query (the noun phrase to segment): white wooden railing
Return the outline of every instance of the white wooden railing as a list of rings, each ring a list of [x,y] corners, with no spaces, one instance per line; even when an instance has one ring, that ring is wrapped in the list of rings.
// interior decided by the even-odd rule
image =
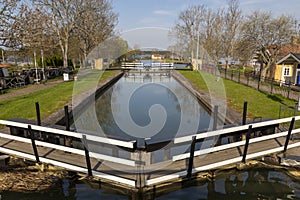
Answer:
[[[163,175],[156,178],[146,180],[144,185],[150,186],[177,178],[212,169],[231,164],[236,163],[270,154],[284,151],[291,148],[300,147],[300,142],[295,142],[289,145],[289,141],[292,135],[300,133],[300,128],[295,128],[295,121],[300,120],[300,116],[292,117],[250,124],[201,133],[175,138],[169,142],[173,143],[170,148],[185,145],[191,146],[190,152],[177,154],[170,157],[171,161],[175,162],[188,159],[188,163],[187,170],[181,171],[167,175]],[[52,128],[17,122],[2,120],[0,120],[0,124],[12,127],[20,128],[25,130],[39,132],[56,134],[62,136],[67,136],[77,138],[84,141],[87,140],[107,145],[123,147],[133,151],[136,150],[136,141],[125,141],[101,137],[93,135],[89,135],[82,133],[68,131]],[[115,163],[135,168],[141,165],[139,161],[121,158],[114,156],[106,155],[94,152],[87,152],[86,149],[82,150],[55,144],[49,143],[42,141],[34,140],[35,145],[46,147],[72,153],[84,156],[89,159],[90,157]],[[207,165],[203,166],[193,166],[193,161],[194,157],[242,146],[244,147],[244,151],[243,155]],[[80,167],[65,163],[49,159],[45,157],[39,157],[39,161],[67,168],[72,170],[90,174],[136,187],[136,181],[112,175],[105,174],[98,171],[92,170],[90,166],[86,168]],[[241,133],[248,133],[246,139],[246,140],[234,142],[199,150],[195,150],[195,144],[200,141],[206,138],[210,138],[216,136],[222,136],[231,134],[236,132]],[[286,141],[284,145],[279,147],[266,149],[259,152],[247,154],[248,145],[255,143],[285,137]],[[289,131],[278,131],[275,133],[254,138],[250,138],[249,134],[255,130],[259,130],[267,127],[280,125],[281,124],[289,124]],[[14,150],[8,149],[2,146],[0,148],[0,152],[19,156],[30,159],[36,160],[38,155],[27,154],[23,152],[19,152]],[[8,139],[26,143],[33,143],[32,138],[27,138],[6,134],[0,133],[0,138]],[[146,146],[145,152],[147,149],[147,144]]]
[[[18,136],[0,133],[0,138],[3,138],[20,142],[32,144],[34,149],[34,155],[10,149],[4,147],[0,147],[0,152],[21,157],[28,159],[35,160],[39,162],[47,163],[62,167],[67,169],[83,173],[87,173],[90,175],[96,176],[110,180],[115,181],[135,187],[136,183],[134,180],[127,179],[117,176],[106,174],[98,171],[92,170],[90,163],[88,164],[87,168],[85,168],[51,159],[38,155],[37,149],[36,145],[41,146],[72,153],[75,154],[85,156],[88,161],[90,158],[94,158],[115,163],[129,166],[134,167],[136,166],[136,161],[97,153],[86,150],[88,149],[83,150],[55,144],[37,140],[33,139],[33,137],[29,138],[26,138]],[[124,147],[130,149],[135,149],[135,141],[126,142],[124,141],[107,138],[100,137],[92,135],[86,135],[86,134],[67,131],[46,127],[23,123],[3,120],[0,120],[0,124],[16,128],[20,128],[26,130],[30,132],[34,132],[38,131],[41,132],[54,134],[87,140],[108,145]]]

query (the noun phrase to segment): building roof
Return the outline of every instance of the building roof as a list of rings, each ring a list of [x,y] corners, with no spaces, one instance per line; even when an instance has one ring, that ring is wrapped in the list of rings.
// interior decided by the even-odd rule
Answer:
[[[0,64],[0,68],[8,68],[12,65],[9,64]]]
[[[276,63],[278,65],[284,63],[289,64],[293,64],[295,61],[299,63],[300,65],[300,54],[298,53],[290,53],[284,57]]]

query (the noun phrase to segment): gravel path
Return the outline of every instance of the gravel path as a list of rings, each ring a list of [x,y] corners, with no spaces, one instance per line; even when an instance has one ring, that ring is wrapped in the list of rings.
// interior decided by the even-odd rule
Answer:
[[[11,90],[7,93],[2,94],[1,92],[0,94],[0,101],[3,101],[12,99],[16,97],[31,93],[50,87],[54,86],[64,81],[62,80],[54,80],[56,81],[51,81],[44,83],[31,85],[27,85],[27,86]]]

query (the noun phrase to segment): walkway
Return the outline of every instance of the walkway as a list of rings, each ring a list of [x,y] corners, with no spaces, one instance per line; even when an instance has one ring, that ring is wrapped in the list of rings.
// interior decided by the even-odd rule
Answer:
[[[156,187],[177,181],[181,181],[186,179],[199,173],[223,168],[229,165],[235,165],[253,159],[259,159],[265,156],[276,154],[281,154],[287,150],[287,154],[291,150],[296,157],[300,159],[300,143],[299,139],[289,140],[300,133],[300,129],[293,129],[294,121],[293,117],[282,119],[234,127],[182,137],[174,138],[170,143],[169,147],[160,149],[160,154],[164,155],[164,161],[155,161],[151,158],[155,155],[147,150],[148,143],[145,141],[145,150],[137,149],[137,141],[124,141],[62,130],[16,122],[0,120],[0,123],[14,128],[12,133],[27,134],[27,138],[8,134],[0,133],[0,152],[44,163],[47,163],[65,168],[68,170],[74,171],[96,177],[105,182],[109,182],[113,184],[131,189],[147,190]],[[225,143],[218,146],[201,149],[195,148],[195,144],[206,138],[211,138],[215,136],[222,137],[231,134],[248,133],[247,141],[239,141],[231,143]],[[30,139],[30,133],[35,135],[40,133],[45,134],[53,134],[62,136],[72,137],[75,145],[82,148],[73,148],[47,142],[37,140],[32,136]],[[284,125],[289,124],[290,129],[287,131],[280,129],[266,135],[261,135],[266,128],[275,125]],[[190,147],[190,152],[180,153],[174,153],[174,150],[181,146]],[[107,151],[95,152],[93,146],[102,149]],[[300,120],[299,116],[294,120]]]

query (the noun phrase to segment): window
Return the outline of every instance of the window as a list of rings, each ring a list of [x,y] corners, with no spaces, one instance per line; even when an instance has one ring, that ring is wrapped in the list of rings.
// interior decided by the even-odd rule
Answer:
[[[284,76],[290,76],[290,68],[286,67],[285,69],[284,67]]]

